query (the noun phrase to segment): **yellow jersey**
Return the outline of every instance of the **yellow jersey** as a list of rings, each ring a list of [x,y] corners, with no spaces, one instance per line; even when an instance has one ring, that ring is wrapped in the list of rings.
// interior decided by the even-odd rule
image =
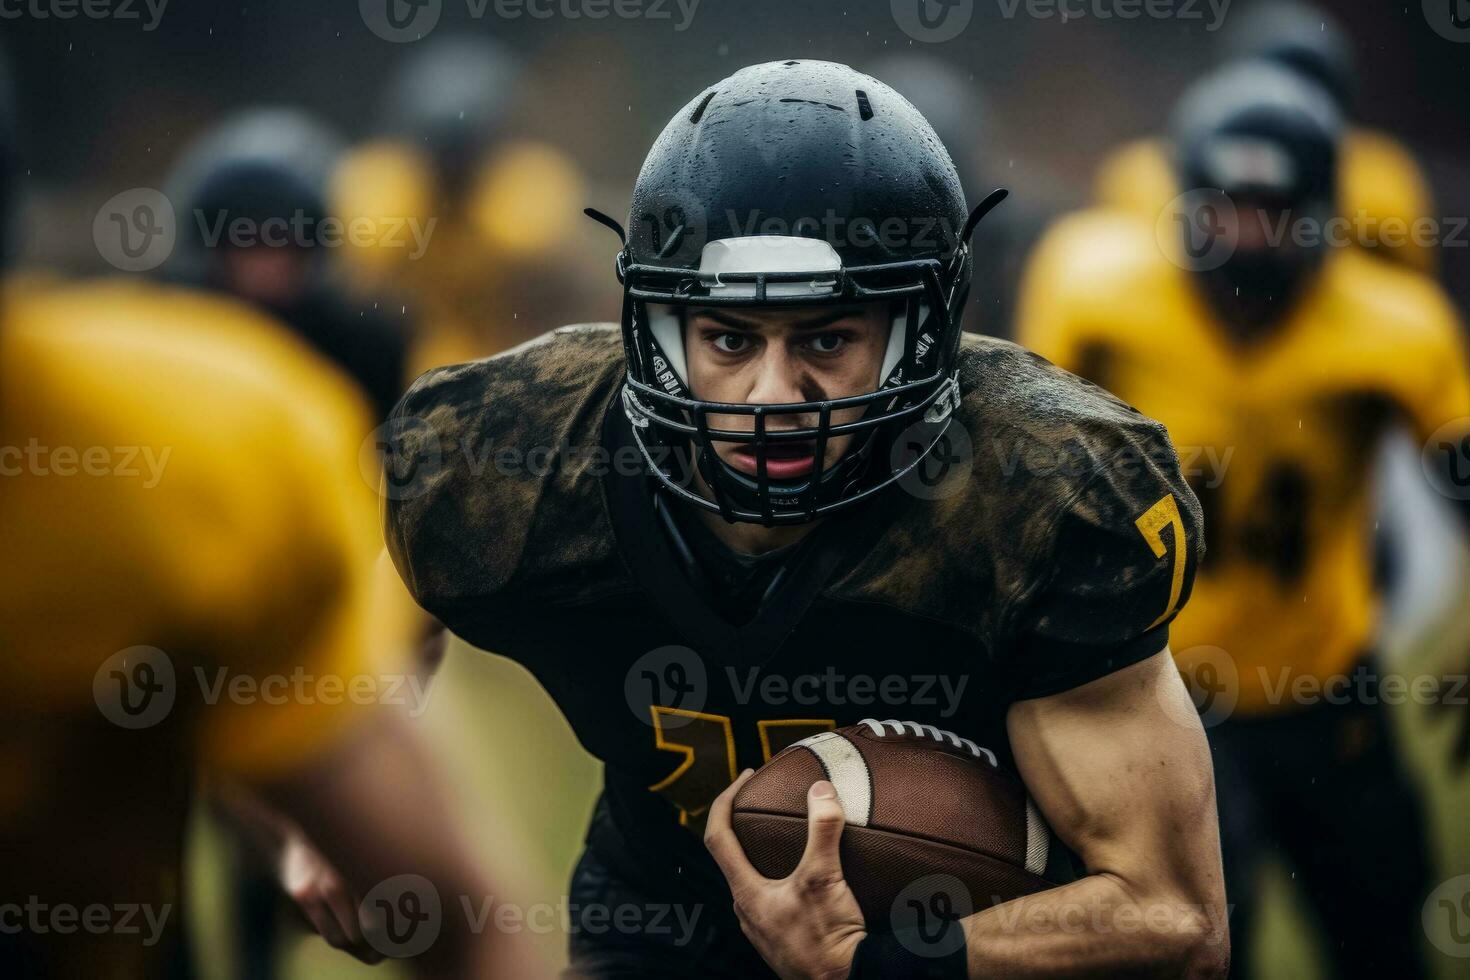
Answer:
[[[323,755],[385,684],[410,622],[399,605],[382,602],[376,496],[359,464],[359,448],[371,425],[366,407],[346,380],[273,323],[235,304],[191,292],[120,282],[14,289],[5,297],[0,335],[0,529],[8,558],[0,567],[0,653],[8,669],[0,691],[0,819],[8,897],[0,902],[0,960],[54,975],[157,976],[173,952],[180,909],[177,880],[181,830],[195,766],[248,778],[290,772]]]
[[[1170,642],[1182,663],[1220,658],[1238,674],[1239,711],[1250,714],[1288,709],[1292,682],[1304,673],[1321,682],[1350,671],[1374,639],[1376,608],[1370,544],[1371,468],[1377,442],[1388,426],[1405,422],[1423,439],[1447,422],[1470,415],[1470,375],[1456,317],[1443,293],[1426,277],[1364,256],[1356,249],[1332,249],[1317,279],[1285,320],[1253,344],[1238,347],[1193,287],[1189,274],[1160,252],[1153,223],[1119,210],[1095,210],[1065,218],[1044,237],[1027,270],[1018,317],[1019,341],[1060,365],[1094,381],[1167,426],[1185,474],[1202,503],[1207,550],[1190,603],[1175,622]]]
[[[410,372],[413,377],[431,368],[493,354],[537,335],[551,326],[542,319],[555,299],[546,289],[567,293],[566,276],[546,277],[546,264],[565,252],[582,220],[583,178],[575,163],[551,145],[528,139],[503,141],[482,163],[459,199],[451,199],[439,185],[431,160],[412,146],[389,140],[367,142],[347,154],[334,176],[332,192],[337,212],[371,232],[359,236],[343,254],[350,275],[360,288],[404,303],[416,322],[419,340]]]
[[[1352,223],[1352,238],[1375,253],[1398,260],[1422,272],[1437,269],[1435,247],[1424,229],[1416,230],[1413,223],[1432,217],[1432,198],[1427,179],[1411,153],[1388,133],[1353,127],[1344,137],[1339,168],[1338,212]],[[1157,137],[1128,142],[1108,154],[1094,179],[1094,199],[1099,206],[1120,208],[1154,219],[1180,191],[1170,164],[1167,141]]]

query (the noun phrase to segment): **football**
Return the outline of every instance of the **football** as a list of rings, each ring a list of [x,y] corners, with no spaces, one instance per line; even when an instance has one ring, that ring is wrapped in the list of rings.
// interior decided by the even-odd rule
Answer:
[[[1055,886],[1046,873],[1057,843],[1018,777],[1004,770],[991,751],[953,733],[913,722],[869,720],[809,737],[780,752],[750,778],[733,801],[731,824],[753,867],[769,878],[785,878],[796,868],[806,844],[806,797],[811,784],[823,778],[833,783],[847,819],[840,851],[845,876],[869,924],[904,919],[903,904],[929,903],[935,891],[943,891],[957,916]]]

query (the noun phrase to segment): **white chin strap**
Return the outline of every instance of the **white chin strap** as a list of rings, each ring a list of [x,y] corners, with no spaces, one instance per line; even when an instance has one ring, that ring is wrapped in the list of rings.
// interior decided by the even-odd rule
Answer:
[[[829,243],[821,240],[791,236],[762,235],[723,239],[706,244],[702,252],[699,273],[714,275],[716,280],[710,291],[713,296],[754,297],[756,285],[748,282],[720,283],[719,277],[726,274],[779,273],[811,273],[811,280],[767,283],[767,299],[778,301],[783,297],[803,297],[836,292],[836,273],[842,269],[841,259]],[[688,374],[683,331],[679,316],[672,306],[648,303],[646,307],[650,332],[669,359],[670,365],[687,388]],[[885,380],[890,377],[906,350],[908,329],[907,314],[903,312],[894,317],[879,378]],[[920,325],[928,318],[927,304],[920,304]]]

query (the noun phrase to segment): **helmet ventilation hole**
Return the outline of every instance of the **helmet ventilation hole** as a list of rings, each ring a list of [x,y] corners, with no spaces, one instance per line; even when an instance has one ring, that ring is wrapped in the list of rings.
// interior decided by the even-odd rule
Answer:
[[[689,119],[690,123],[695,124],[699,123],[707,107],[717,93],[716,90],[711,90],[699,103],[694,110]]]
[[[860,116],[863,121],[870,120],[874,114],[869,98],[864,90],[856,90],[856,95]]]

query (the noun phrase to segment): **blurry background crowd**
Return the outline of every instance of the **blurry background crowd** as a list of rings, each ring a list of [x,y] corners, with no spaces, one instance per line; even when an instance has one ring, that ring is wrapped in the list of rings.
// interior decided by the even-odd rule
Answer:
[[[564,324],[618,318],[613,236],[581,215],[585,205],[623,216],[641,157],[665,120],[701,88],[746,64],[789,57],[842,61],[885,80],[920,106],[951,149],[972,204],[997,185],[1012,196],[982,228],[969,329],[1008,336],[1031,249],[1056,218],[1099,201],[1121,206],[1118,151],[1163,131],[1180,92],[1229,55],[1233,29],[1263,3],[961,2],[908,4],[966,16],[964,27],[942,41],[905,27],[904,4],[705,0],[695,3],[400,3],[421,37],[404,35],[374,4],[175,1],[156,12],[138,3],[135,16],[61,16],[64,4],[4,7],[0,27],[19,99],[23,201],[15,264],[20,277],[140,275],[231,293],[263,308],[358,380],[379,421],[412,377],[428,367],[492,353]],[[598,784],[595,768],[530,677],[506,662],[451,645],[423,721],[450,774],[457,806],[496,865],[514,865],[521,887],[554,905],[563,891]],[[1362,127],[1388,135],[1394,179],[1423,180],[1406,191],[1453,235],[1456,215],[1470,215],[1470,42],[1470,28],[1450,3],[1346,4],[1304,18],[1351,56],[1343,102]],[[347,976],[362,968],[314,941],[274,887],[202,808],[189,838],[193,951],[206,976]],[[1442,613],[1456,594],[1461,554],[1441,536],[1443,502],[1422,494],[1402,520],[1389,657],[1429,663],[1470,647]],[[1428,826],[1437,880],[1470,869],[1470,780],[1450,766],[1455,729],[1412,704],[1396,714],[1413,777],[1428,786]],[[221,202],[259,217],[286,211],[367,223],[367,241],[330,248],[213,248],[192,214]],[[1252,957],[1268,977],[1326,976],[1321,938],[1294,893],[1291,870],[1273,865]],[[1470,305],[1470,230],[1427,256],[1385,258],[1442,283],[1463,318]],[[1469,959],[1436,959],[1440,976],[1470,976]]]

